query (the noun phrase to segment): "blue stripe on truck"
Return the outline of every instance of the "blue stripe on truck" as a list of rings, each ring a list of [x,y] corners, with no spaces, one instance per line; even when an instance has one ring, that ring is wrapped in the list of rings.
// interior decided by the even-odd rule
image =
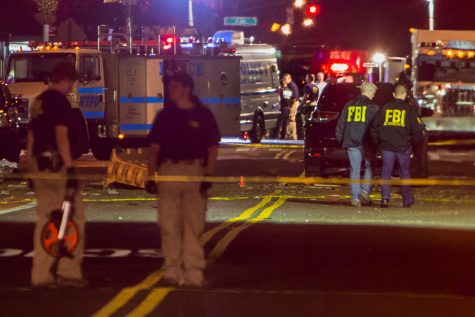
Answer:
[[[120,97],[120,103],[162,103],[164,102],[164,98],[152,97],[130,97],[132,98],[126,97]]]
[[[121,131],[142,131],[149,130],[152,128],[152,124],[121,124],[120,127]]]
[[[103,119],[104,117],[104,112],[102,111],[84,111],[83,113],[85,118],[88,119]]]
[[[101,94],[105,92],[105,88],[103,87],[78,87],[78,94]]]

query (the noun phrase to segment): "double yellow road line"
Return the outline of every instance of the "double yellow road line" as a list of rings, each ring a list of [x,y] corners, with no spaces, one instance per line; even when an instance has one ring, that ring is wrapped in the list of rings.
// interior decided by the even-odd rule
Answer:
[[[286,197],[278,198],[273,202],[272,195],[261,199],[259,203],[247,209],[238,216],[227,220],[219,225],[205,232],[200,239],[203,246],[209,243],[219,233],[226,230],[226,234],[219,240],[211,251],[208,256],[208,263],[212,263],[222,255],[229,245],[241,232],[257,223],[269,218],[275,210],[284,204],[287,198]],[[126,305],[141,291],[150,291],[146,298],[131,312],[126,316],[146,316],[159,306],[169,293],[175,290],[175,288],[153,288],[160,280],[163,276],[163,272],[160,270],[152,273],[141,282],[136,285],[122,289],[113,299],[93,315],[93,317],[101,317],[110,316]],[[255,217],[251,216],[262,209]]]

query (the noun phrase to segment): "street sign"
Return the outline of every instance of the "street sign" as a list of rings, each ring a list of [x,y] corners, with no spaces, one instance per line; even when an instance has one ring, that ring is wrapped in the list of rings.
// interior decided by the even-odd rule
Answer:
[[[224,25],[235,26],[256,26],[257,24],[257,17],[225,17],[224,20]]]
[[[368,68],[374,68],[380,66],[376,63],[366,62],[368,63],[363,63],[363,67]]]

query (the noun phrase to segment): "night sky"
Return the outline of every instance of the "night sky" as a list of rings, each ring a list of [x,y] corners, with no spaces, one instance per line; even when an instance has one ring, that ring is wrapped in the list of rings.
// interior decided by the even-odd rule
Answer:
[[[316,29],[309,31],[297,31],[286,41],[293,42],[304,38],[316,45],[327,43],[344,48],[380,49],[391,55],[405,55],[410,53],[409,27],[424,28],[428,27],[427,8],[426,0],[400,0],[396,1],[374,0],[319,0],[322,10]],[[291,5],[292,0],[222,0],[225,14],[259,16],[259,27],[247,30],[259,39],[277,44],[283,41],[281,34],[273,34],[268,30],[273,22],[285,22],[285,7]],[[60,19],[72,17],[81,25],[85,26],[89,33],[93,33],[97,24],[120,24],[123,20],[120,5],[103,5],[101,0],[62,0]],[[0,34],[11,33],[15,35],[40,34],[42,29],[32,16],[35,11],[34,0],[0,0]],[[445,29],[475,29],[475,0],[436,0],[436,28]],[[149,0],[151,4],[149,12],[138,12],[138,18],[145,23],[156,24],[186,24],[186,8],[187,0]],[[197,25],[206,25],[205,32],[215,28],[222,28],[222,13],[215,13],[204,7],[197,7],[195,21]]]

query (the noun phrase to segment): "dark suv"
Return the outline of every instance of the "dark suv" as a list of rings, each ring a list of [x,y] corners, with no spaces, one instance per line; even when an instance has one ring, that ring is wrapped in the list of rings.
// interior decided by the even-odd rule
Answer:
[[[5,159],[12,162],[18,162],[21,148],[22,148],[25,138],[26,131],[25,127],[20,124],[20,115],[25,112],[25,110],[20,99],[15,98],[11,95],[7,85],[3,82],[0,81],[0,160]]]
[[[337,84],[329,84],[323,91],[317,107],[305,124],[305,145],[304,150],[305,176],[325,176],[331,174],[335,174],[349,171],[349,162],[346,151],[337,140],[335,136],[335,130],[340,113],[346,103],[360,94],[359,85],[354,83],[341,83]],[[428,176],[427,134],[424,130],[424,142],[419,146],[414,148],[414,152],[411,164],[411,176],[419,178]],[[389,83],[376,83],[378,89],[373,101],[381,107],[394,98],[393,93],[394,85]],[[432,110],[425,108],[420,108],[421,117],[432,115]],[[419,107],[411,94],[408,94],[407,102],[414,107]],[[381,160],[379,154],[376,167],[379,168],[381,164]]]

